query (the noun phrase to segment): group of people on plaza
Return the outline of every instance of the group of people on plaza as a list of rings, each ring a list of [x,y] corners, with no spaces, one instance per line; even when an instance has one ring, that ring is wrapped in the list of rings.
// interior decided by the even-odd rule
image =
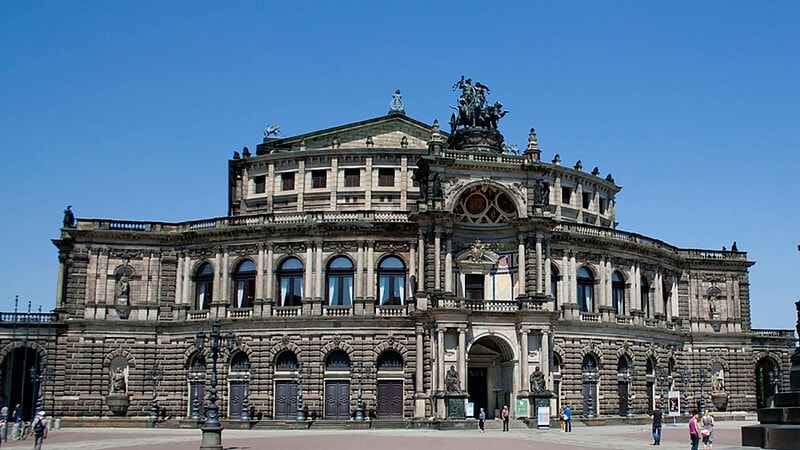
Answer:
[[[714,418],[709,409],[706,409],[702,417],[699,411],[693,411],[688,423],[688,427],[691,445],[691,450],[699,450],[699,443],[703,441],[703,450],[713,450],[714,428]],[[660,409],[655,409],[652,413],[652,433],[654,441],[651,445],[660,445],[661,441],[663,414]]]
[[[26,438],[28,432],[34,439],[34,450],[38,450],[42,448],[43,441],[47,436],[47,426],[45,412],[41,410],[37,412],[32,422],[28,424],[23,419],[22,409],[20,404],[16,404],[12,412],[9,420],[9,409],[6,405],[0,408],[0,445],[9,440],[9,426],[10,428],[10,437],[15,440]]]

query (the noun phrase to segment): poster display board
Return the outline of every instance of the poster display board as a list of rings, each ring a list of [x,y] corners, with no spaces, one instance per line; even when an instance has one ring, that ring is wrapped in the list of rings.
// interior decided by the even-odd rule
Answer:
[[[672,417],[676,416],[680,416],[680,391],[668,391],[668,416]]]

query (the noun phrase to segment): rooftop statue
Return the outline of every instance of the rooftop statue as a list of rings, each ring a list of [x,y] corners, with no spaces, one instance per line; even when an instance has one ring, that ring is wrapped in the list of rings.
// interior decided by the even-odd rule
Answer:
[[[458,127],[470,128],[474,127],[492,129],[497,129],[497,121],[509,112],[504,110],[502,103],[498,102],[491,105],[487,105],[486,100],[486,96],[491,92],[488,86],[476,81],[474,84],[470,78],[466,78],[462,75],[461,79],[453,85],[453,90],[460,89],[462,93],[459,98],[457,107],[450,106],[457,111],[451,117],[451,132],[455,132]]]
[[[397,89],[394,94],[390,104],[389,114],[405,114],[404,104],[402,98],[402,96],[399,89]]]

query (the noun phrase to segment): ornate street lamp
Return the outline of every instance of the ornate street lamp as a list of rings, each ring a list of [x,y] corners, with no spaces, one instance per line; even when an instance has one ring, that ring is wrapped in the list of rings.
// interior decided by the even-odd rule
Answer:
[[[705,393],[704,389],[707,382],[707,370],[702,366],[699,370],[699,374],[698,378],[701,392],[700,397],[698,404],[699,410],[701,415],[705,415],[705,406],[706,402],[705,397]]]
[[[155,426],[158,421],[159,406],[158,403],[158,386],[162,379],[163,375],[163,370],[159,364],[155,362],[148,372],[152,386],[152,395],[149,419],[151,426]]]
[[[775,394],[778,394],[780,390],[780,385],[782,380],[783,374],[781,368],[777,367],[772,370],[768,373],[769,382],[772,387],[773,399]]]
[[[622,381],[627,384],[627,405],[626,418],[631,420],[634,416],[633,407],[633,392],[632,387],[634,376],[633,370],[626,369],[622,375]]]
[[[359,361],[358,365],[357,376],[359,385],[358,386],[356,417],[355,420],[358,421],[365,421],[365,410],[364,405],[362,399],[362,384],[364,376],[371,376],[372,369],[369,365],[365,367],[362,361]]]
[[[681,373],[681,381],[683,390],[684,404],[684,410],[683,414],[686,418],[690,416],[689,398],[689,394],[691,379],[691,372],[688,368],[684,368]]]
[[[34,419],[39,411],[43,410],[44,397],[43,392],[43,383],[46,377],[46,367],[41,370],[37,370],[37,366],[35,363],[30,369],[30,377],[33,384],[33,391],[35,396],[33,416]]]
[[[195,346],[202,351],[206,346],[206,339],[209,341],[207,345],[212,358],[212,369],[210,381],[210,385],[209,404],[205,411],[205,421],[201,427],[202,433],[202,437],[201,450],[222,450],[221,440],[222,428],[219,419],[219,408],[217,404],[217,360],[220,354],[225,350],[231,351],[234,347],[235,341],[232,331],[228,331],[224,339],[220,332],[221,324],[218,318],[212,324],[211,332],[207,335],[202,332],[197,332]]]
[[[244,376],[243,383],[244,391],[243,389],[242,412],[240,417],[241,421],[247,422],[251,421],[249,402],[249,385],[250,377],[252,374],[252,368],[249,374]]]
[[[311,369],[310,367],[306,367],[299,363],[298,362],[297,371],[297,412],[296,419],[299,421],[306,421],[306,413],[303,401],[302,386],[304,377],[307,375],[310,377]]]
[[[661,366],[656,366],[656,376],[660,386],[659,409],[661,410],[662,414],[666,412],[664,406],[665,386],[667,382],[671,380],[671,375],[668,368]]]

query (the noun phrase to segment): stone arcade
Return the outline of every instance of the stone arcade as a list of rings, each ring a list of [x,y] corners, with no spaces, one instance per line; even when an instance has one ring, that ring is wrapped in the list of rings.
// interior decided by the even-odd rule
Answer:
[[[491,419],[507,404],[516,418],[535,417],[532,403],[549,403],[552,412],[570,404],[577,419],[642,415],[660,404],[665,391],[680,390],[691,405],[714,404],[717,409],[752,410],[769,402],[774,391],[788,380],[771,378],[780,367],[787,374],[794,331],[751,329],[748,269],[752,264],[743,251],[686,249],[617,228],[616,197],[620,189],[611,175],[562,164],[558,154],[545,163],[533,128],[523,153],[508,152],[497,124],[506,113],[500,102],[489,102],[489,86],[463,78],[453,88],[462,91],[448,132],[408,117],[399,91],[394,94],[388,115],[284,139],[268,132],[253,154],[247,147],[230,159],[228,216],[178,223],[75,218],[70,210],[55,244],[59,256],[58,294],[53,314],[3,314],[0,326],[3,404],[22,403],[28,415],[38,404],[56,417],[102,417],[146,421],[157,403],[160,422],[199,421],[208,403],[210,355],[194,341],[216,318],[237,337],[220,355],[218,401],[222,423],[303,419],[334,422],[364,417],[373,421],[451,420],[484,407]],[[30,374],[32,366],[46,375],[36,378]],[[41,377],[41,397],[34,386]]]

